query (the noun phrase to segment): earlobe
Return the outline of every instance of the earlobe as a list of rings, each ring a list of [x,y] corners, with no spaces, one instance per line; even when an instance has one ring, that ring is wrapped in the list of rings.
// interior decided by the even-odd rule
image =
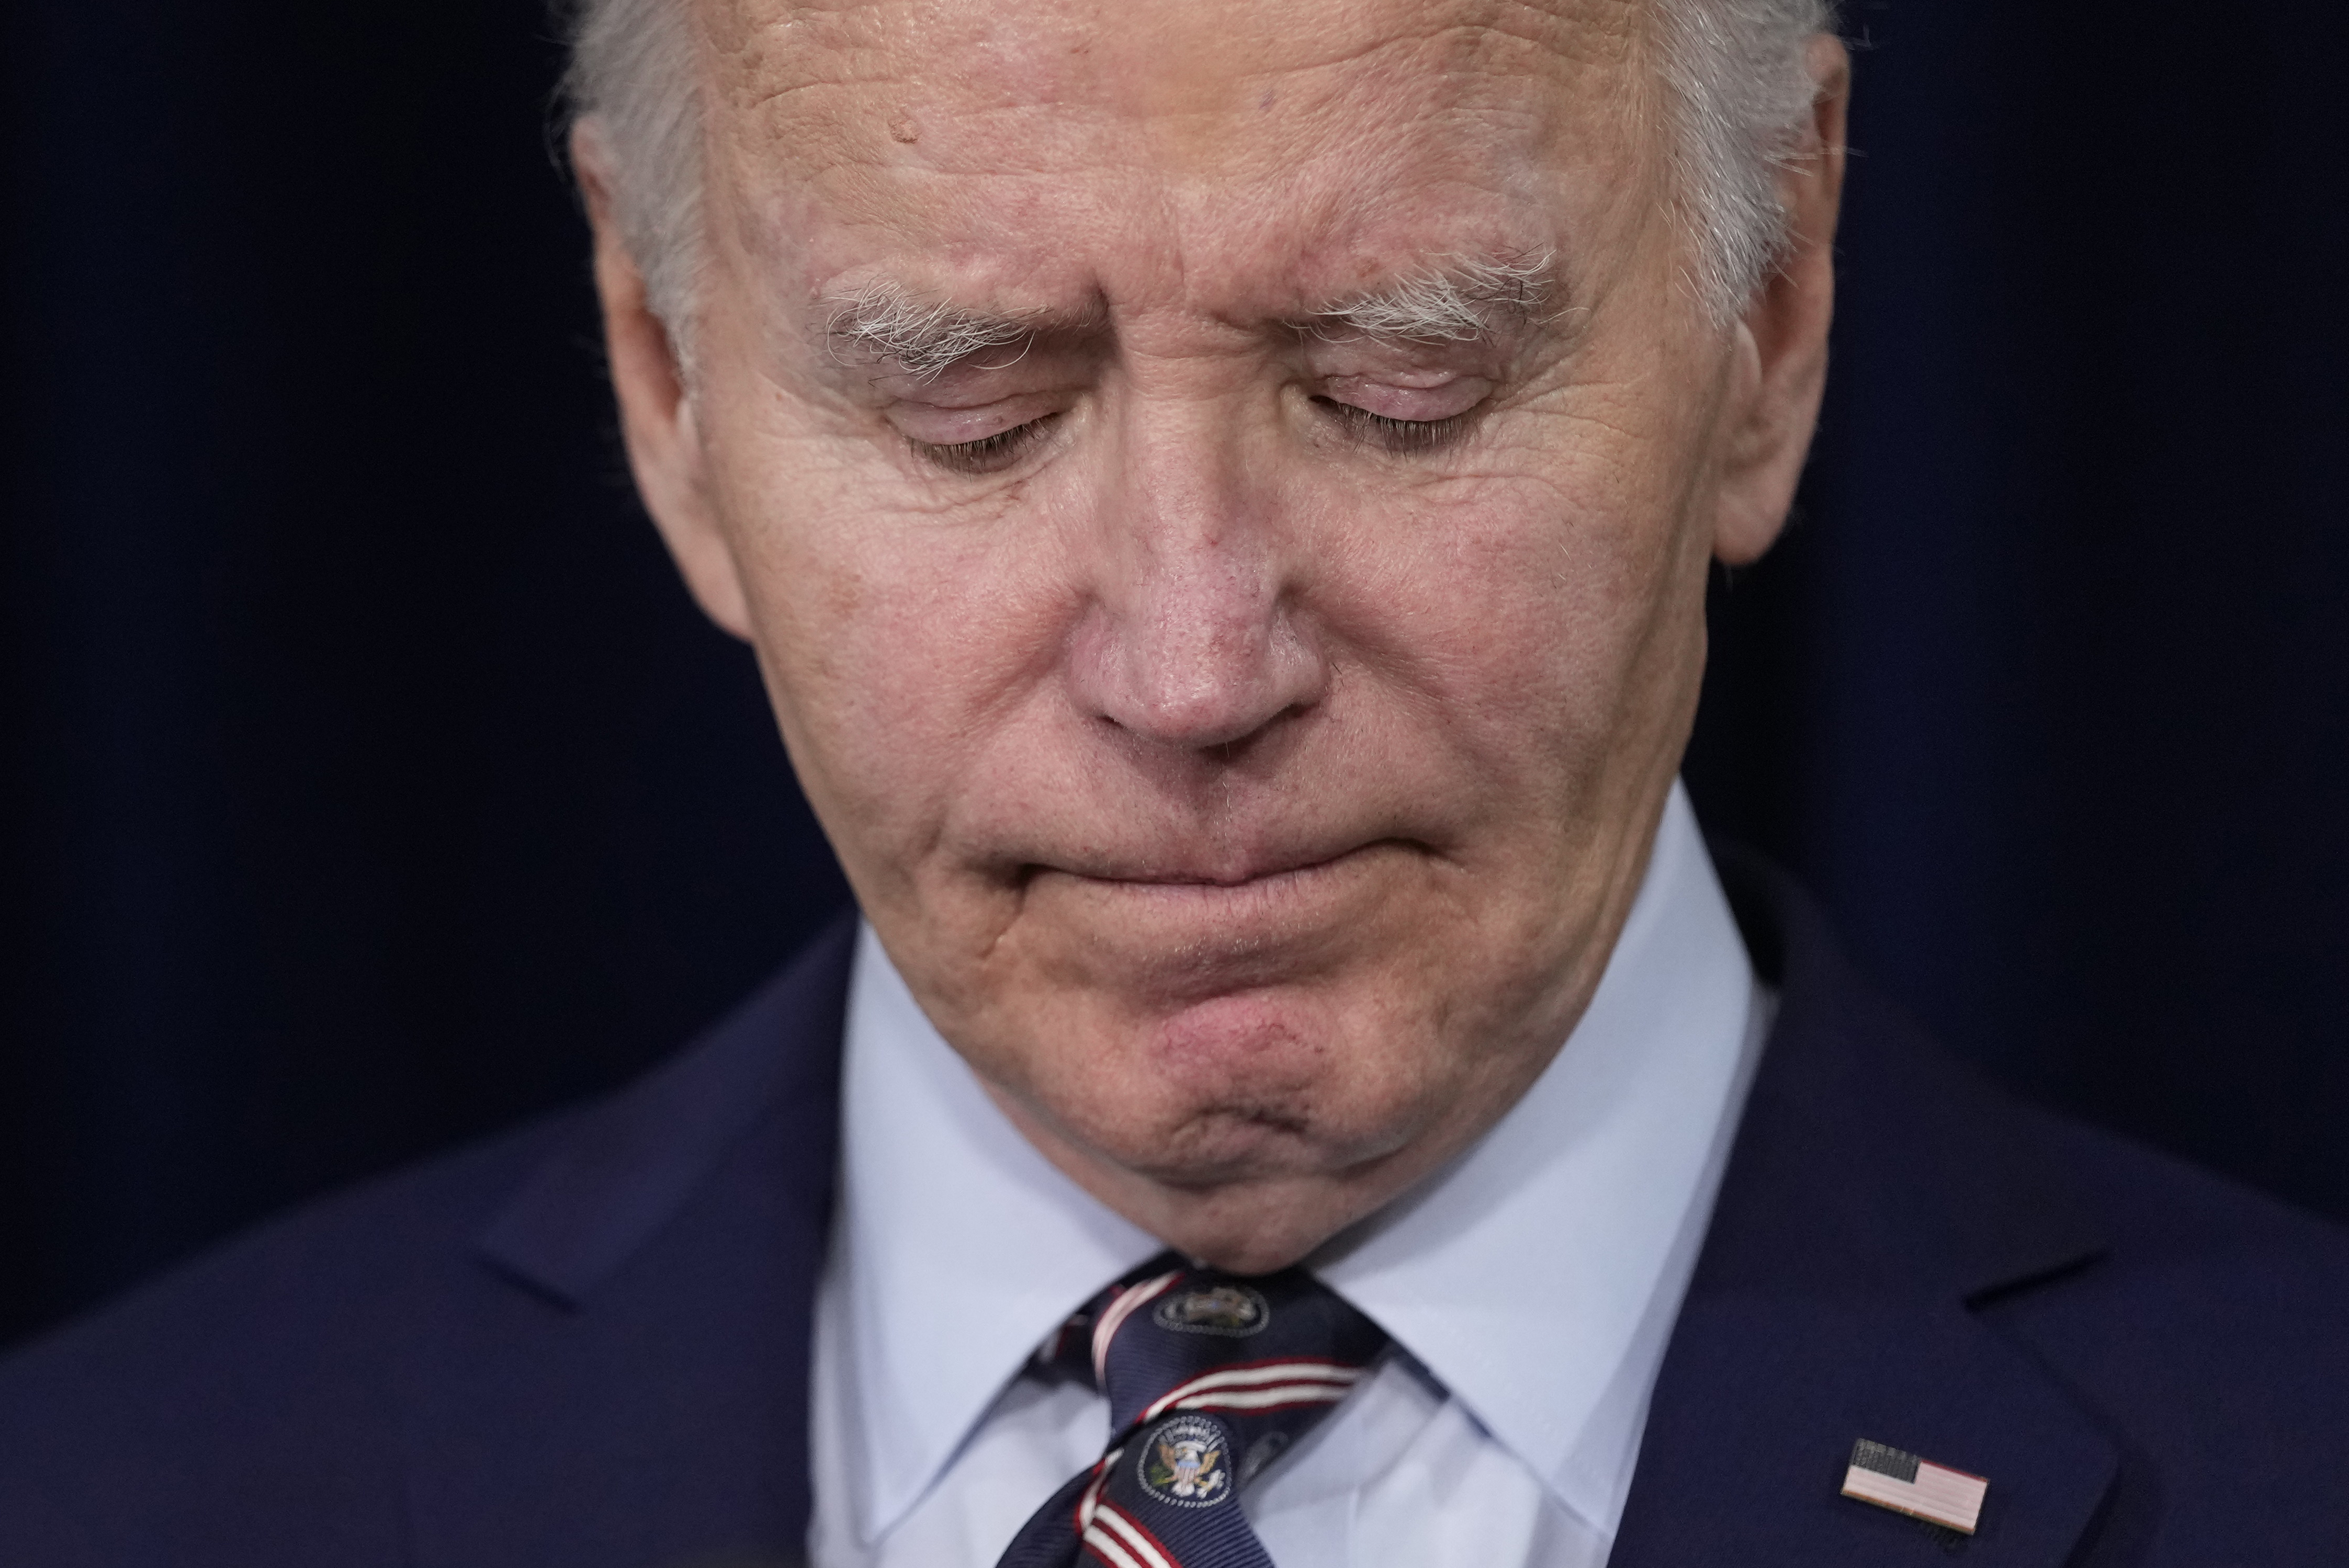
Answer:
[[[695,400],[688,392],[678,398],[668,435],[675,447],[677,469],[650,480],[632,435],[628,443],[640,492],[690,593],[706,615],[721,629],[744,641],[752,640],[748,603],[733,550],[709,503]],[[654,501],[654,482],[663,485],[663,500]]]
[[[1791,501],[1792,486],[1782,481],[1784,430],[1777,427],[1759,343],[1750,319],[1738,322],[1731,348],[1730,391],[1725,402],[1732,426],[1726,440],[1713,544],[1714,558],[1730,566],[1743,566],[1758,559],[1775,541]]]
[[[750,639],[750,616],[739,571],[711,502],[703,447],[695,406],[667,326],[651,308],[641,272],[629,253],[613,213],[608,160],[593,122],[583,122],[573,130],[571,148],[594,234],[594,274],[601,305],[606,350],[628,460],[638,492],[696,601],[714,623],[739,638]]]
[[[1816,94],[1799,151],[1786,161],[1779,190],[1788,221],[1786,250],[1780,264],[1756,290],[1736,331],[1729,395],[1724,403],[1721,480],[1713,546],[1715,557],[1730,566],[1751,563],[1768,549],[1784,525],[1815,431],[1826,375],[1834,293],[1833,249],[1845,160],[1844,136],[1849,91],[1848,57],[1840,41],[1823,36],[1812,41],[1808,64]]]

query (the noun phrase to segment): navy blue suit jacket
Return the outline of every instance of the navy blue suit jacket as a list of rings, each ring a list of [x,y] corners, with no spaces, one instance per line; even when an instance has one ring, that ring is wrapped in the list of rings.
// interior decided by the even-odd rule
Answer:
[[[797,1553],[807,1521],[809,1330],[835,1170],[837,1066],[850,933],[842,926],[693,1048],[618,1097],[299,1212],[18,1357],[0,1371],[0,1563],[11,1568],[633,1568],[782,1561]],[[1815,913],[1783,882],[1733,861],[1723,868],[1756,959],[1783,996],[1702,1256],[1666,1357],[1614,1559],[1615,1568],[1929,1563],[2257,1565],[2349,1563],[2349,1245],[2335,1229],[2125,1143],[2010,1102],[1942,1056],[1849,969]],[[1909,1521],[1837,1495],[1857,1438],[1884,1441],[1991,1479],[1979,1536],[1954,1549]]]

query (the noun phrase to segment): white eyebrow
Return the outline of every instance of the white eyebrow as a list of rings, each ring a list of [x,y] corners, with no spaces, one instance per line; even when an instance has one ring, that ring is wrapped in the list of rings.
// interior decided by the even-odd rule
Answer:
[[[940,301],[926,301],[893,281],[878,280],[827,302],[834,307],[826,322],[826,337],[832,356],[840,362],[885,362],[918,379],[930,381],[972,354],[1027,342],[1040,327],[1038,320],[993,315]]]
[[[1522,258],[1440,257],[1429,272],[1308,314],[1289,325],[1325,340],[1364,335],[1397,341],[1472,342],[1541,319],[1553,283],[1552,253],[1546,252]],[[833,307],[824,325],[829,352],[838,363],[885,363],[918,380],[932,380],[973,355],[1030,342],[1050,324],[1050,312],[1003,315],[922,296],[892,279],[876,279],[827,301]]]
[[[1433,269],[1369,294],[1310,313],[1296,325],[1314,335],[1328,338],[1360,335],[1404,341],[1471,342],[1539,319],[1551,290],[1553,255],[1547,252],[1518,260],[1444,256]]]

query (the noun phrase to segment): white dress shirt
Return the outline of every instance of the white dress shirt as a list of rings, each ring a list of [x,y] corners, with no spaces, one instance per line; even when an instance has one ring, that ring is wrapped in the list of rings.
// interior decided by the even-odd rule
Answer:
[[[1240,1502],[1278,1568],[1599,1568],[1611,1547],[1637,1455],[1649,1396],[1692,1269],[1774,1001],[1754,975],[1682,790],[1675,787],[1631,913],[1587,1013],[1531,1090],[1478,1143],[1418,1188],[1314,1254],[1312,1271],[1394,1336],[1391,1353],[1336,1412],[1252,1483]],[[1081,1387],[1022,1375],[1033,1348],[1102,1286],[1163,1246],[1079,1189],[1025,1143],[928,1022],[868,929],[855,953],[846,1026],[841,1202],[817,1305],[812,1411],[815,1568],[989,1568],[1038,1505],[1099,1455],[1108,1437],[1105,1400]]]

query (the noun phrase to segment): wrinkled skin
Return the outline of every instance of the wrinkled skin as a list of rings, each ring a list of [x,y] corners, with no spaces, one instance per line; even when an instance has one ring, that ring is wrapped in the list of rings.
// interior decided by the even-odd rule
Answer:
[[[926,1010],[1033,1144],[1112,1208],[1192,1255],[1247,1272],[1295,1261],[1464,1149],[1524,1093],[1580,1016],[1638,886],[1700,686],[1707,561],[1754,559],[1779,528],[1809,438],[1824,368],[1846,66],[1837,45],[1815,45],[1816,144],[1784,177],[1796,247],[1738,325],[1715,325],[1697,301],[1643,5],[1595,0],[1542,7],[1427,0],[891,0],[833,7],[703,0],[710,251],[688,379],[616,235],[594,129],[577,138],[627,444],[643,494],[701,604],[756,648],[788,748],[870,920]],[[1541,302],[1462,342],[1398,342],[1299,322],[1464,257],[1552,265]],[[827,339],[843,301],[883,279],[914,298],[1018,319],[1034,334],[926,376]]]

